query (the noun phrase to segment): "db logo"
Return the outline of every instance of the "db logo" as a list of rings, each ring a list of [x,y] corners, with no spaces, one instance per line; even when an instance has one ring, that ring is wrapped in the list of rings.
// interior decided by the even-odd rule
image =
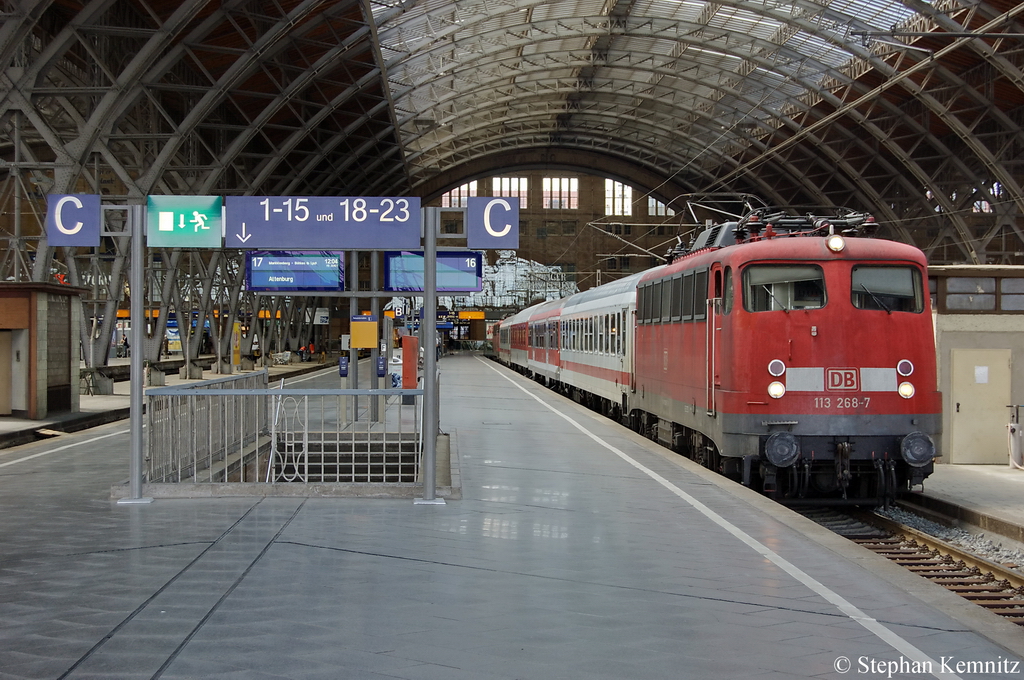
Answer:
[[[856,368],[828,368],[826,371],[826,390],[833,391],[855,391],[859,389],[858,378],[858,372]]]

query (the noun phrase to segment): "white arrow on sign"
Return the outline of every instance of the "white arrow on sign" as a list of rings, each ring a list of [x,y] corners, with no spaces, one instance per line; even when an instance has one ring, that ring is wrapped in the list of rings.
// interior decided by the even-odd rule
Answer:
[[[243,221],[241,227],[242,225],[241,235],[236,234],[236,238],[238,238],[244,244],[251,236],[251,234],[246,234],[246,225]]]

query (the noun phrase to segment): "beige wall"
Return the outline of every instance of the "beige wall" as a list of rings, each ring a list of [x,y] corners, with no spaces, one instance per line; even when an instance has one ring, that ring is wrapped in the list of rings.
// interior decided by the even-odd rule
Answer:
[[[941,450],[943,454],[942,463],[957,462],[957,452],[951,449],[951,417],[957,400],[956,395],[952,394],[951,363],[952,350],[957,348],[976,349],[1011,349],[1011,395],[1013,404],[1024,404],[1024,315],[1008,314],[983,315],[977,314],[944,314],[935,316],[935,327],[938,369],[938,386],[943,396],[943,429]],[[1005,409],[1005,422],[1010,422],[1010,409]]]

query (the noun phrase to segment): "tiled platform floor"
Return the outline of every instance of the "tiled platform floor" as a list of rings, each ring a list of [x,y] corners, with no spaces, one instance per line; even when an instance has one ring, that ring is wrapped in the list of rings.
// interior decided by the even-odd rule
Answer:
[[[443,360],[442,430],[451,433],[460,454],[464,501],[418,506],[407,500],[315,499],[239,499],[161,500],[150,505],[120,506],[109,501],[110,485],[125,479],[129,452],[125,422],[0,452],[0,678],[84,678],[505,679],[790,678],[889,677],[887,663],[933,663],[932,673],[896,672],[891,678],[944,677],[942,663],[1019,661],[1024,650],[1021,631],[849,544],[743,489],[737,489],[623,429],[483,359],[460,354]],[[965,678],[1016,677],[1000,672],[960,675]]]

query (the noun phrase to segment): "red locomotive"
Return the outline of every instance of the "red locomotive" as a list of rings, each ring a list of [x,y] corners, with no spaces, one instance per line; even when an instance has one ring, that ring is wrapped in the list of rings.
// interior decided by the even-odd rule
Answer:
[[[824,215],[764,208],[704,231],[687,251],[668,264],[557,301],[538,304],[500,322],[494,337],[499,360],[705,465],[786,502],[827,499],[868,504],[885,503],[931,474],[941,420],[932,320],[924,254],[912,246],[870,237],[875,225],[871,216],[840,209]]]

